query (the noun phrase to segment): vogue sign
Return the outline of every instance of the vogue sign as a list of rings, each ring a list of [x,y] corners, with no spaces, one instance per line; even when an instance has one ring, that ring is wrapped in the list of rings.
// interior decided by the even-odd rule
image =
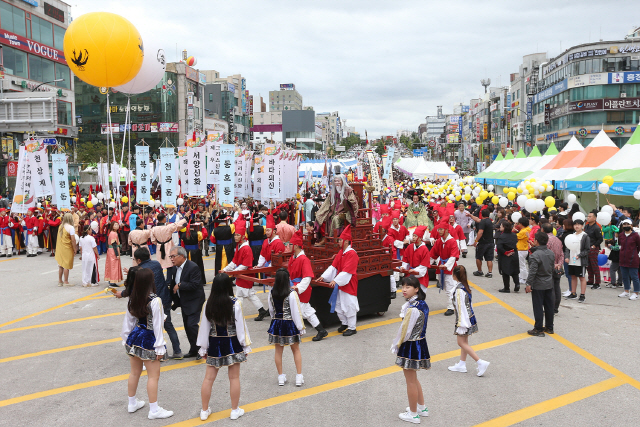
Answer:
[[[34,41],[2,29],[0,35],[0,43],[4,44],[23,51],[40,56],[47,59],[66,65],[67,63],[64,56],[64,52],[48,46],[46,46]]]

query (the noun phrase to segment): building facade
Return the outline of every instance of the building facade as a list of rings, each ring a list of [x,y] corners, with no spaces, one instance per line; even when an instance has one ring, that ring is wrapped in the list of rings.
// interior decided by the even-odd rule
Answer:
[[[269,111],[301,110],[303,109],[303,100],[302,96],[295,88],[295,84],[289,82],[289,84],[280,84],[280,90],[270,91],[269,94]]]

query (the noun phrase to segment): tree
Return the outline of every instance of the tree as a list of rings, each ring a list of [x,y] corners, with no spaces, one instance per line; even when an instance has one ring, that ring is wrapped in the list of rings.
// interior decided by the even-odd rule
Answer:
[[[352,146],[357,145],[361,145],[362,143],[361,139],[356,135],[351,135],[342,139],[341,142],[345,147],[345,150],[349,150]]]
[[[382,156],[385,152],[385,145],[383,141],[383,140],[379,139],[376,145],[375,152]]]
[[[108,146],[105,142],[99,141],[88,141],[77,143],[75,148],[76,152],[76,160],[78,163],[95,164],[99,162],[101,157],[106,163],[107,157]]]

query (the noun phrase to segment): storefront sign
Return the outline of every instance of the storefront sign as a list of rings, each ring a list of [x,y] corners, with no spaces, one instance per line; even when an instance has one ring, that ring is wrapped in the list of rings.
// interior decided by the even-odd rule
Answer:
[[[544,121],[545,125],[550,125],[550,104],[545,104],[544,107]]]
[[[566,79],[540,92],[533,97],[533,103],[535,104],[540,102],[546,99],[565,91],[568,87],[568,83],[567,79]]]
[[[67,63],[64,56],[64,52],[56,49],[52,47],[46,46],[32,40],[26,38],[5,30],[0,30],[0,43],[26,52],[40,56],[47,59],[66,65]]]
[[[640,83],[640,72],[621,72],[617,73],[609,73],[608,79],[608,83],[611,84],[635,83]]]
[[[11,161],[7,163],[7,176],[12,177],[16,177],[17,175],[18,166],[18,162],[14,161]]]
[[[199,80],[199,73],[194,69],[188,66],[186,66],[185,75],[186,73],[186,78],[195,82],[198,82]]]
[[[569,77],[568,82],[568,88],[572,88],[585,86],[596,85],[603,85],[608,83],[608,79],[609,73],[597,73],[593,74],[587,74]]]
[[[603,102],[603,110],[626,110],[631,109],[635,110],[640,109],[640,98],[623,98],[619,99],[605,99]]]
[[[44,5],[44,11],[45,15],[49,16],[63,23],[65,22],[64,13],[62,10],[57,8],[52,5],[45,2]]]

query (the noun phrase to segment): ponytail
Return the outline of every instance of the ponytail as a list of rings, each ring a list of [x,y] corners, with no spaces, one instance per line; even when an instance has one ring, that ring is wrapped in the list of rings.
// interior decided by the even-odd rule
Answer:
[[[89,225],[85,225],[82,230],[82,234],[81,237],[86,237],[89,233],[90,227]]]
[[[453,270],[453,276],[464,286],[465,290],[468,294],[471,294],[472,292],[468,283],[466,268],[465,267],[461,265],[457,265]]]
[[[425,300],[426,296],[425,292],[421,289],[420,283],[417,277],[410,275],[411,276],[406,276],[402,279],[401,284],[402,286],[407,285],[405,286],[410,286],[418,289],[417,298],[419,300]]]

